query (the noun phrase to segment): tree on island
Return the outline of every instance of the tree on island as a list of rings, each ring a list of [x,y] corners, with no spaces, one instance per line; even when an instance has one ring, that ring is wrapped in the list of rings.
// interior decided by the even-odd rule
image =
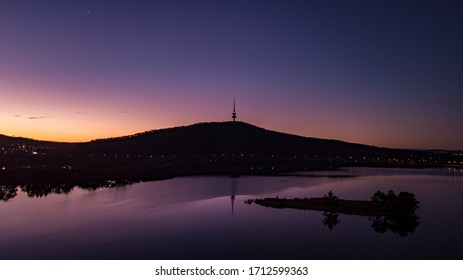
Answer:
[[[339,199],[335,194],[334,196],[334,193],[330,190],[327,195],[324,195],[323,198],[332,205],[337,205],[337,203]]]
[[[371,198],[373,202],[381,204],[398,214],[387,216],[373,216],[368,219],[372,222],[371,226],[377,233],[384,233],[388,230],[401,236],[405,236],[414,231],[419,224],[419,218],[416,214],[416,211],[419,207],[419,202],[413,193],[405,192],[400,192],[398,196],[391,189],[386,194],[378,190]]]
[[[371,198],[372,202],[383,204],[400,213],[412,213],[416,211],[419,207],[419,202],[413,193],[405,192],[401,192],[397,196],[394,191],[390,190],[386,194],[378,190]]]

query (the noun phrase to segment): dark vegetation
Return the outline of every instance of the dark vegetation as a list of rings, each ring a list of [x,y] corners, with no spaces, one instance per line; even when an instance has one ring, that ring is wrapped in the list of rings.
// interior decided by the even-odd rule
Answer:
[[[292,199],[280,198],[269,198],[250,200],[246,201],[247,205],[254,203],[262,206],[274,208],[292,208],[297,209],[323,211],[324,218],[322,222],[331,230],[335,226],[340,223],[339,214],[345,214],[367,216],[372,223],[371,226],[377,233],[386,233],[388,230],[401,236],[405,236],[414,231],[419,224],[419,218],[416,214],[416,210],[419,209],[419,203],[414,194],[407,192],[401,192],[397,195],[391,190],[386,193],[378,191],[373,195],[370,201],[348,200],[340,199],[331,192],[321,198],[296,198]]]
[[[62,143],[39,141],[29,139],[0,136],[0,185],[89,185],[99,185],[111,180],[119,182],[156,180],[188,175],[278,175],[293,171],[324,169],[333,169],[345,166],[372,166],[421,167],[459,165],[463,160],[461,155],[436,152],[390,149],[330,140],[303,137],[266,130],[243,122],[225,122],[221,123],[202,123],[189,126],[150,131],[130,136],[97,140],[85,143]]]

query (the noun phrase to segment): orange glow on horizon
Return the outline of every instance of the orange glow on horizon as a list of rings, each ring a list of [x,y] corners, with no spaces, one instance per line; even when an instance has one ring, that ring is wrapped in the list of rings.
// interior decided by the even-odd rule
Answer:
[[[182,88],[167,88],[145,96],[141,99],[133,99],[119,91],[102,88],[90,90],[98,97],[92,98],[80,98],[82,89],[68,89],[66,95],[60,94],[66,88],[42,87],[37,89],[0,85],[0,94],[5,97],[0,109],[0,134],[48,141],[69,142],[85,142],[97,139],[124,136],[157,129],[189,125],[200,122],[223,121],[231,120],[233,100],[215,96],[211,94],[209,98],[196,98],[192,96],[182,98]],[[342,104],[335,105],[325,104],[320,101],[313,101],[309,110],[304,101],[291,103],[280,100],[267,100],[265,104],[258,100],[244,100],[237,97],[237,120],[247,122],[266,129],[303,136],[328,139],[393,148],[434,148],[461,149],[461,143],[451,135],[437,134],[428,135],[423,127],[419,130],[420,123],[411,123],[409,126],[397,126],[402,120],[398,117],[353,108],[347,108]],[[414,129],[408,129],[411,124]]]

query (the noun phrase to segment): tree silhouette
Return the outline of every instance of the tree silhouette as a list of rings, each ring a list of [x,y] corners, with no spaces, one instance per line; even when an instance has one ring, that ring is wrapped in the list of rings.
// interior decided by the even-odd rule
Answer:
[[[416,210],[419,209],[419,202],[413,193],[405,192],[401,192],[397,196],[391,189],[386,194],[378,190],[372,197],[372,201],[383,205],[396,214],[387,216],[375,216],[368,218],[372,222],[371,226],[377,233],[386,233],[388,230],[401,236],[406,236],[415,230],[419,224],[419,216],[416,215]]]
[[[339,199],[338,197],[334,195],[334,193],[330,190],[327,195],[325,195],[322,197],[332,205],[337,205],[337,203]]]

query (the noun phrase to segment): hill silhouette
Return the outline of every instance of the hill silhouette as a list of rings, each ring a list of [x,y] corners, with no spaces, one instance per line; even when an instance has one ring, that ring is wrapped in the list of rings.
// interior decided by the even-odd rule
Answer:
[[[124,137],[97,140],[77,145],[73,148],[80,152],[93,153],[144,155],[179,155],[188,156],[212,154],[251,154],[266,156],[276,155],[283,156],[305,155],[310,154],[325,157],[336,155],[367,155],[380,153],[408,153],[412,151],[388,149],[359,144],[349,143],[337,140],[330,140],[305,137],[268,130],[243,122],[213,122],[211,123],[200,123],[192,125],[165,129],[155,130]]]
[[[155,180],[187,175],[276,175],[295,171],[319,169],[330,169],[345,166],[421,167],[448,166],[450,162],[457,164],[462,161],[461,156],[439,152],[392,149],[332,140],[305,137],[267,130],[244,122],[212,122],[150,131],[128,136],[96,140],[83,143],[59,143],[12,137],[0,136],[0,147],[3,152],[0,156],[0,184],[66,184],[93,185],[100,186],[102,182],[121,182],[145,180]]]
[[[48,141],[44,141],[27,138],[22,137],[8,136],[0,134],[0,147],[14,146],[21,145],[40,147],[58,148],[59,147],[69,146],[72,143],[56,142]]]

